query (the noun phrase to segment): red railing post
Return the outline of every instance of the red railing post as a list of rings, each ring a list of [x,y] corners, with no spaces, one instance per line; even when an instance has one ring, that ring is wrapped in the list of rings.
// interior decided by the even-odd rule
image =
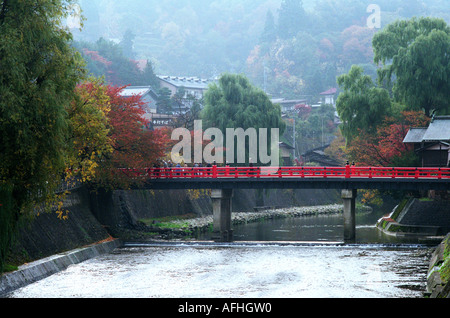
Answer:
[[[345,167],[345,178],[350,178],[351,174],[350,176],[350,165],[347,163]]]
[[[218,166],[214,165],[212,167],[212,178],[217,178],[217,167]]]

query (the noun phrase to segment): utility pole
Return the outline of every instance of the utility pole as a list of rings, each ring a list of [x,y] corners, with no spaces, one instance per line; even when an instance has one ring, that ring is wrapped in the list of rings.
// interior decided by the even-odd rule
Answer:
[[[293,152],[293,160],[295,161],[296,156],[295,158],[296,142],[296,120],[294,115],[293,120],[293,149],[294,147]]]
[[[264,60],[264,93],[267,93],[266,86],[267,77],[266,74],[266,63]]]

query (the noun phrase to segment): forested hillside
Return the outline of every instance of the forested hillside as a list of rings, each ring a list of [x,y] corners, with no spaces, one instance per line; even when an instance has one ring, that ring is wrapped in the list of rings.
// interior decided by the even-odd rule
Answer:
[[[81,5],[85,19],[82,33],[74,30],[75,40],[94,43],[100,38],[113,41],[122,47],[124,55],[134,60],[150,60],[157,74],[211,78],[225,72],[246,74],[252,82],[274,96],[293,98],[308,95],[314,96],[330,87],[336,87],[336,76],[347,73],[353,64],[362,65],[366,73],[375,77],[376,71],[373,63],[372,36],[381,29],[367,27],[367,20],[372,13],[366,9],[374,1],[348,0],[283,0],[179,0],[175,1],[145,0],[82,0]],[[377,4],[381,10],[381,28],[398,19],[404,19],[416,16],[428,16],[439,17],[450,23],[449,0],[418,1],[378,0]]]

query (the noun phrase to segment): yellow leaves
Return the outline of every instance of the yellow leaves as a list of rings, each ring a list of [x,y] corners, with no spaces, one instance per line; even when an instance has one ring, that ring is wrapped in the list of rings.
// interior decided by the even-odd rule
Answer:
[[[204,196],[210,196],[211,194],[211,190],[209,189],[190,189],[186,191],[190,199],[194,200]]]
[[[57,202],[57,208],[56,212],[58,219],[62,220],[66,220],[68,219],[68,215],[69,211],[67,210],[63,211],[62,209],[64,204],[65,203],[61,200]]]
[[[383,199],[382,199],[379,191],[377,190],[360,190],[362,194],[362,198],[361,201],[363,204],[367,204],[371,205],[380,206],[383,204]]]
[[[66,160],[71,176],[77,175],[80,181],[87,182],[91,181],[95,178],[96,170],[99,166],[99,163],[102,159],[113,151],[112,143],[109,137],[109,126],[107,116],[111,108],[106,86],[104,86],[100,79],[94,79],[82,84],[77,87],[77,97],[69,110],[69,114],[71,126],[73,149],[70,149],[69,155]]]

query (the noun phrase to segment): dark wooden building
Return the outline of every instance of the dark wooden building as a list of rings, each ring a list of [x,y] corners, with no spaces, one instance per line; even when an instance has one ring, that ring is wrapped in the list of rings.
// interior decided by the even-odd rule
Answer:
[[[450,116],[435,116],[428,128],[411,128],[402,142],[414,145],[414,149],[421,159],[422,167],[450,167]]]

